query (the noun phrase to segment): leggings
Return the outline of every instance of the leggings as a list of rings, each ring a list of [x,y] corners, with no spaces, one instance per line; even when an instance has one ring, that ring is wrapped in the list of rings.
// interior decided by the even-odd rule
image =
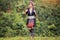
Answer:
[[[34,36],[34,29],[31,29],[29,30],[32,37]]]

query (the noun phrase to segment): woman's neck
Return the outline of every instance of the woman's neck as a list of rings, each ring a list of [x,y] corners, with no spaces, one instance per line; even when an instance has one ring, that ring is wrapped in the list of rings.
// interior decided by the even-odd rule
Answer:
[[[30,8],[30,13],[32,13],[33,8]]]
[[[33,7],[30,7],[30,9],[33,9]]]

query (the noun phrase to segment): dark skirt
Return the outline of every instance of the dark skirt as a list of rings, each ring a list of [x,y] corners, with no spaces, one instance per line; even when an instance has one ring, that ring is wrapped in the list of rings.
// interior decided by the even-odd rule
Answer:
[[[34,28],[35,26],[36,28],[36,19],[31,19],[34,20],[34,24],[33,28],[29,30],[31,34],[32,38],[34,35],[34,31],[35,33]],[[27,19],[27,21],[26,25],[28,25],[30,19]]]
[[[34,20],[34,28],[36,25],[36,19],[32,19]],[[30,19],[27,19],[27,21],[26,26],[28,24]]]

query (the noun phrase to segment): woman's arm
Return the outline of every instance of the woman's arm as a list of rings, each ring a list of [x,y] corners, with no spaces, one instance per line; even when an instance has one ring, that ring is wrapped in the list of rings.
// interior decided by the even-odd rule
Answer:
[[[28,9],[24,10],[25,11],[21,14],[26,15],[28,10]]]
[[[38,18],[39,22],[40,21],[40,17],[39,19],[38,15],[35,10],[34,10],[36,18]]]
[[[26,15],[28,10],[28,9],[26,9],[25,12]]]
[[[26,15],[28,10],[27,9],[22,13],[22,17],[25,18]]]
[[[35,16],[37,16],[36,11],[34,9]]]

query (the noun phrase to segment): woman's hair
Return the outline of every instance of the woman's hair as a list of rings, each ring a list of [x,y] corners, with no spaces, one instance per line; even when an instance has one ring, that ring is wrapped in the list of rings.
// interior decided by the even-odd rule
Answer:
[[[33,7],[34,5],[34,4],[31,0],[30,3]]]
[[[29,5],[31,4],[33,7],[34,9],[34,4],[32,0],[31,2],[30,0]],[[28,7],[29,9],[29,6]]]

